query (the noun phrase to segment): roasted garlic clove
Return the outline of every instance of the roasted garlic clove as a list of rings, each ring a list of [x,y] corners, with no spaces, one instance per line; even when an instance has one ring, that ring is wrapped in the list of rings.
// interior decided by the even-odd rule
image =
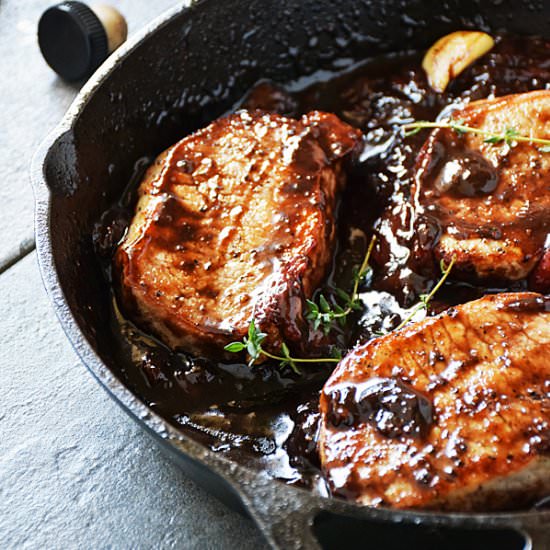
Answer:
[[[475,31],[457,31],[440,38],[427,52],[422,62],[422,66],[426,72],[430,86],[437,92],[443,92],[451,79],[455,77],[476,60],[494,47],[494,39],[486,33]]]

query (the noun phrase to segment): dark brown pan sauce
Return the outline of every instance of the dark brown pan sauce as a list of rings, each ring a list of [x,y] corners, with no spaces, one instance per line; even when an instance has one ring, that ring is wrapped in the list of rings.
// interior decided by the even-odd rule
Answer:
[[[434,286],[430,274],[415,273],[413,259],[426,254],[437,235],[437,227],[426,224],[417,230],[416,249],[410,252],[411,235],[399,231],[391,215],[380,218],[383,209],[406,216],[414,157],[429,134],[423,132],[405,140],[401,136],[398,125],[415,120],[432,120],[464,101],[550,87],[550,41],[530,37],[498,36],[496,48],[451,82],[445,94],[436,94],[429,87],[420,65],[421,54],[403,53],[360,63],[343,73],[321,78],[316,75],[285,88],[267,83],[259,83],[240,104],[295,116],[316,109],[337,113],[345,121],[364,130],[365,145],[340,203],[338,219],[338,246],[327,284],[349,289],[352,269],[360,262],[375,226],[379,236],[375,258],[377,266],[361,297],[365,305],[364,313],[353,318],[341,338],[347,348],[373,337],[374,332],[394,328],[404,315],[403,309],[416,301],[418,295]],[[172,352],[122,317],[113,301],[112,328],[120,345],[116,351],[120,367],[129,387],[157,412],[215,451],[293,484],[303,484],[320,493],[328,493],[319,469],[316,445],[319,391],[333,367],[328,364],[304,368],[301,377],[269,364],[249,368],[243,364],[223,364]],[[133,194],[145,168],[141,162],[122,202],[104,215],[93,236],[106,273],[110,278],[110,258],[132,215]],[[384,427],[392,433],[420,421],[423,426],[430,421],[429,405],[405,387],[391,388],[380,381],[381,390],[357,414],[371,414],[384,392],[398,391],[407,395],[411,403],[410,420],[396,418],[395,425]],[[450,282],[443,287],[431,307],[432,314],[450,305],[473,299],[494,290]],[[461,192],[481,195],[490,193],[493,175],[475,159],[466,160],[479,174],[479,183]],[[513,289],[525,287],[520,282]]]

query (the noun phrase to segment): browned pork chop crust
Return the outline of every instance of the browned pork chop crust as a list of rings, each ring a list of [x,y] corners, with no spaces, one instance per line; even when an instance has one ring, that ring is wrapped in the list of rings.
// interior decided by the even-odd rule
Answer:
[[[171,347],[213,357],[222,356],[224,345],[245,335],[252,316],[260,329],[268,334],[265,347],[279,350],[282,339],[295,347],[302,344],[314,351],[315,341],[303,316],[304,298],[311,296],[326,274],[333,251],[337,195],[345,180],[342,161],[359,143],[360,133],[329,113],[313,112],[297,120],[274,114],[242,112],[220,119],[176,144],[161,155],[147,173],[140,187],[137,209],[126,236],[115,255],[115,265],[120,284],[120,298],[125,309],[135,321],[155,334]]]
[[[400,508],[432,508],[461,510],[500,509],[531,504],[536,499],[550,494],[550,300],[536,293],[509,293],[490,296],[459,306],[358,347],[347,355],[328,380],[321,394],[320,408],[322,415],[320,450],[323,469],[333,491],[367,505],[387,505]]]
[[[448,263],[454,255],[457,260],[453,272],[454,277],[502,283],[526,279],[542,258],[550,226],[550,152],[543,152],[539,144],[520,142],[510,145],[485,143],[486,137],[471,133],[460,135],[450,129],[435,129],[418,155],[413,191],[418,222],[427,222],[428,226],[438,228],[438,239],[434,250],[437,261],[442,258]],[[536,91],[474,102],[453,114],[453,119],[487,132],[499,133],[512,129],[524,136],[550,138],[550,91]],[[543,291],[550,290],[550,271],[538,274],[535,287]]]

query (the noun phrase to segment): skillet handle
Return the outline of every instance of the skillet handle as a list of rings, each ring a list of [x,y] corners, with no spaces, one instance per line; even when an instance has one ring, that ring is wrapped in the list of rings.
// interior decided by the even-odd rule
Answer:
[[[525,521],[487,520],[459,521],[453,525],[438,522],[407,520],[398,513],[371,509],[350,511],[344,503],[332,501],[320,502],[305,491],[298,491],[281,483],[274,485],[274,481],[266,476],[258,476],[254,481],[242,479],[236,488],[248,511],[274,550],[318,550],[322,548],[363,547],[370,545],[374,548],[401,549],[405,540],[411,548],[513,548],[519,550],[550,550],[550,517],[546,514]]]
[[[320,550],[321,546],[314,535],[312,528],[314,519],[320,509],[312,503],[311,496],[304,491],[303,495],[281,483],[274,489],[273,485],[274,481],[266,476],[258,476],[254,483],[243,483],[238,485],[238,492],[250,515],[257,525],[273,550]]]

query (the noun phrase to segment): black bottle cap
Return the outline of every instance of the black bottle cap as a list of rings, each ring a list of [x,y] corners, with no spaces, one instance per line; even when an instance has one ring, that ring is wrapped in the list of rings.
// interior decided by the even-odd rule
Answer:
[[[89,77],[108,55],[108,41],[106,32],[100,20],[90,8],[81,2],[73,1],[66,1],[49,8],[43,13],[38,26],[38,38],[40,49],[48,65],[63,78],[70,81],[80,80]]]

